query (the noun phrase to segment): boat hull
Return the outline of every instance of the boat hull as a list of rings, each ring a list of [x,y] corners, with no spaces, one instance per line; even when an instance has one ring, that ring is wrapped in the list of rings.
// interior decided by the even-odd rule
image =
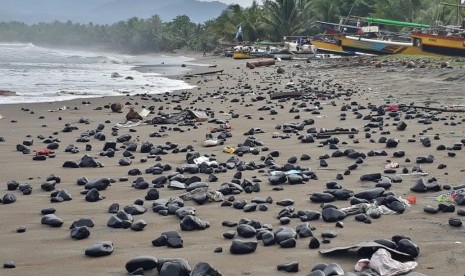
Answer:
[[[431,34],[419,33],[412,33],[412,38],[419,40],[418,44],[421,49],[426,52],[433,53],[440,55],[455,56],[465,56],[465,37],[445,36]]]
[[[232,55],[233,59],[251,59],[256,58],[258,57],[248,54],[250,53],[240,52],[234,52]]]
[[[312,40],[313,45],[315,45],[317,49],[317,53],[326,53],[342,55],[354,55],[354,53],[346,51],[343,50],[342,45],[336,42],[330,42],[322,40],[318,40],[314,39],[315,40]]]
[[[336,39],[340,41],[343,50],[349,52],[361,52],[369,54],[382,55],[402,54],[405,55],[423,55],[427,56],[436,55],[436,53],[428,52],[424,51],[419,47],[414,46],[413,43],[409,43],[395,42],[372,39],[367,39],[361,38],[359,39],[355,37],[337,36]]]

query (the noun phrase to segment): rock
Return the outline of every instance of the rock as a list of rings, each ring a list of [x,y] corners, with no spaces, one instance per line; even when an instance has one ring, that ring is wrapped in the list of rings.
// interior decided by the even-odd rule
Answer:
[[[310,237],[313,236],[312,229],[311,231],[310,227],[308,223],[304,223],[302,224],[301,224],[296,227],[296,231],[300,238]]]
[[[410,188],[411,191],[420,193],[424,193],[428,191],[426,184],[423,178],[419,178],[416,182],[414,186]]]
[[[209,264],[204,262],[200,262],[198,263],[197,263],[193,270],[191,274],[191,276],[222,276],[222,275],[219,271],[214,268]]]
[[[41,222],[42,224],[47,225],[53,227],[61,227],[63,223],[64,223],[62,219],[53,214],[48,214],[43,216],[42,215]]]
[[[78,220],[73,222],[71,226],[70,225],[70,229],[72,229],[76,227],[86,226],[87,227],[94,227],[94,224],[92,220],[90,219],[80,219]]]
[[[296,247],[296,244],[297,242],[295,238],[289,238],[291,239],[284,240],[280,242],[279,241],[279,245],[283,248],[292,248]]]
[[[271,185],[280,185],[286,183],[287,179],[286,175],[283,173],[280,173],[273,175],[268,178],[269,181]]]
[[[181,220],[180,224],[181,230],[186,231],[203,230],[209,227],[210,225],[210,223],[209,222],[200,220],[199,218],[191,215],[187,215]]]
[[[90,231],[88,227],[86,226],[79,226],[71,229],[71,237],[76,240],[81,240],[89,237],[90,235]]]
[[[16,200],[16,196],[14,194],[8,193],[4,195],[2,199],[3,204],[10,204],[15,202]]]
[[[78,164],[80,168],[94,168],[101,167],[103,166],[92,157],[85,155],[81,160],[79,164]]]
[[[97,189],[93,188],[86,193],[85,200],[89,202],[96,202],[103,199],[100,195]]]
[[[385,189],[380,187],[376,188],[375,188],[360,192],[354,195],[356,198],[365,199],[369,201],[377,198],[383,195],[385,191]]]
[[[158,267],[158,259],[154,257],[146,255],[142,256],[141,256],[133,258],[127,262],[125,266],[127,271],[131,273],[141,268],[144,270],[150,270],[154,269]]]
[[[184,276],[190,276],[191,268],[188,262],[184,259],[176,258],[172,258],[174,259],[159,259],[158,269],[159,273],[159,276],[169,276],[173,275]]]
[[[126,115],[126,120],[128,121],[132,121],[143,120],[142,116],[133,109],[135,108],[131,107],[129,112]]]
[[[278,201],[277,200],[276,204],[282,206],[289,206],[294,204],[294,200],[290,199],[286,199]]]
[[[328,193],[320,193],[316,192],[318,193],[314,193],[310,196],[310,200],[313,202],[318,203],[326,203],[334,201],[335,199],[333,195]]]
[[[322,238],[335,238],[337,236],[337,232],[333,230],[328,230],[321,233]]]
[[[15,262],[13,261],[5,261],[3,267],[9,269],[16,268]]]
[[[280,264],[277,266],[277,270],[279,271],[292,272],[298,272],[299,270],[298,262],[290,262],[288,263]]]
[[[324,275],[345,275],[344,272],[344,270],[338,264],[334,263],[329,263],[323,271]]]
[[[167,241],[167,247],[172,248],[182,248],[183,246],[183,241],[180,237],[178,238],[168,238]]]
[[[56,210],[55,208],[44,208],[46,209],[42,209],[41,212],[42,215],[53,214],[57,211]]]
[[[26,232],[26,228],[24,227],[18,227],[16,230],[17,233],[22,233]]]
[[[175,215],[180,219],[183,219],[185,216],[190,215],[195,216],[195,211],[197,210],[193,207],[187,206],[179,208],[175,211]]]
[[[407,128],[407,124],[403,121],[402,121],[398,123],[396,129],[399,131],[403,131]]]
[[[465,216],[465,209],[458,209],[457,211],[457,215],[460,216]]]
[[[310,273],[305,276],[326,276],[324,272],[320,270],[315,270]]]
[[[142,220],[139,220],[131,224],[130,229],[134,231],[143,231],[143,229],[147,226],[147,222],[146,221],[141,219]]]
[[[19,184],[17,181],[13,180],[12,181],[8,181],[7,184],[7,190],[12,191],[16,190],[17,188],[18,190]]]
[[[239,236],[245,238],[249,238],[254,237],[257,233],[256,229],[250,225],[246,224],[241,224],[237,226],[236,230]]]
[[[275,234],[275,241],[277,244],[281,243],[281,242],[292,238],[295,239],[297,238],[297,232],[293,229],[289,227],[280,227],[275,231],[274,236]]]
[[[414,258],[418,257],[420,251],[419,247],[410,240],[408,239],[401,239],[397,244],[398,247],[397,250],[404,253],[408,254]]]
[[[276,244],[275,243],[275,237],[273,233],[269,231],[265,230],[267,231],[261,235],[261,238],[263,242],[264,246],[268,246]]]
[[[128,157],[123,157],[125,158],[121,158],[119,161],[119,165],[124,166],[128,166],[132,164],[132,160]]]
[[[255,251],[257,247],[257,241],[244,241],[236,239],[234,239],[230,247],[230,253],[239,255],[242,254],[249,254],[255,252]]]
[[[120,103],[112,103],[110,107],[112,111],[113,112],[117,113],[121,113],[122,111],[122,107],[124,106]],[[113,78],[120,77],[121,77],[118,73],[114,72],[116,73],[112,73],[111,77]]]
[[[258,205],[255,203],[248,203],[250,204],[246,204],[243,209],[244,212],[252,212],[256,211]]]
[[[147,210],[148,209],[144,206],[143,206],[136,204],[133,204],[125,206],[123,210],[128,214],[133,215],[139,215],[145,213]]]
[[[159,193],[158,189],[154,188],[152,188],[148,190],[146,195],[145,198],[147,200],[155,200],[159,199]]]
[[[360,177],[360,180],[363,181],[376,181],[380,179],[381,178],[381,174],[379,173],[374,173],[370,174],[365,174]]]
[[[320,243],[318,239],[316,237],[312,237],[310,240],[309,244],[309,248],[312,249],[316,249],[320,247]]]
[[[115,203],[111,204],[108,210],[109,213],[118,213],[119,209],[119,205],[118,203]]]
[[[424,212],[432,214],[435,214],[439,212],[439,208],[435,207],[437,208],[427,205],[429,206],[424,207]]]
[[[460,194],[456,194],[458,195],[454,198],[454,202],[455,201],[457,205],[462,206],[464,206],[465,204],[465,194],[461,193]]]
[[[387,140],[386,143],[386,147],[389,148],[393,148],[397,147],[397,146],[399,142],[399,141],[400,140],[391,138]]]
[[[367,220],[368,219],[367,215],[362,213],[363,214],[358,214],[354,216],[356,217],[354,217],[356,221],[363,222]]]
[[[336,222],[345,218],[345,213],[335,208],[326,208],[322,210],[322,217],[325,222]]]
[[[90,181],[86,184],[85,185],[85,189],[90,190],[95,188],[96,189],[99,191],[105,190],[110,184],[111,183],[110,179],[106,178],[101,178],[96,180]]]
[[[462,225],[462,221],[458,218],[450,218],[448,222],[450,226],[457,227],[461,227]]]
[[[290,174],[287,176],[288,180],[288,181],[290,185],[301,184],[303,183],[303,177],[297,174]]]

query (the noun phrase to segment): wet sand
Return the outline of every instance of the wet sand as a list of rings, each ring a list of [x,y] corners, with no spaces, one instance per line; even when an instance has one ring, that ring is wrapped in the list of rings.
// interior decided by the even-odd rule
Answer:
[[[376,183],[360,181],[360,176],[367,173],[383,173],[386,164],[392,161],[399,163],[398,174],[405,167],[411,170],[417,157],[434,155],[434,163],[421,165],[428,174],[425,179],[436,177],[441,185],[462,185],[465,174],[462,162],[463,151],[455,151],[456,157],[449,157],[446,151],[436,151],[438,145],[452,146],[465,138],[462,112],[439,112],[430,124],[420,124],[419,118],[403,119],[405,112],[399,116],[408,124],[406,131],[397,131],[393,117],[384,116],[384,127],[369,130],[372,141],[365,136],[364,126],[370,121],[356,118],[353,109],[360,106],[399,104],[442,107],[465,104],[464,92],[465,70],[456,66],[441,69],[439,64],[427,64],[426,68],[408,68],[399,62],[388,62],[377,69],[372,59],[317,61],[284,61],[269,67],[246,68],[245,62],[219,57],[198,57],[198,61],[217,66],[196,68],[190,73],[224,70],[222,74],[189,77],[185,80],[197,86],[194,90],[155,96],[131,95],[48,103],[1,105],[0,135],[5,141],[0,143],[0,196],[10,192],[18,198],[14,203],[0,205],[1,222],[0,227],[1,261],[15,261],[15,269],[1,269],[1,275],[126,275],[125,263],[133,257],[149,255],[159,258],[185,258],[193,267],[200,261],[208,262],[224,275],[285,275],[275,269],[278,264],[294,261],[299,263],[299,275],[306,275],[317,263],[338,263],[349,273],[359,258],[354,254],[323,256],[316,250],[308,248],[309,238],[297,239],[296,248],[284,249],[276,245],[265,248],[260,240],[256,252],[245,255],[233,255],[228,252],[232,241],[223,238],[223,232],[236,229],[222,226],[223,220],[238,221],[245,218],[272,225],[274,230],[280,226],[277,216],[282,207],[275,203],[280,200],[293,198],[295,209],[321,211],[320,205],[309,200],[311,193],[324,191],[328,181],[335,181],[355,193],[375,187]],[[147,191],[131,188],[132,181],[141,176],[149,183],[159,175],[128,176],[128,170],[137,168],[142,171],[158,162],[171,165],[172,169],[166,175],[186,164],[185,152],[160,155],[160,161],[149,158],[145,164],[140,161],[148,155],[139,152],[140,146],[145,140],[157,145],[176,143],[180,149],[190,145],[202,155],[214,156],[218,162],[225,162],[233,155],[222,152],[225,146],[235,147],[245,142],[250,128],[259,128],[265,132],[252,135],[271,151],[237,157],[242,161],[262,164],[261,158],[276,149],[280,154],[275,159],[277,164],[284,165],[292,155],[298,158],[296,165],[311,169],[319,178],[300,185],[285,184],[282,191],[274,191],[268,180],[268,169],[242,171],[243,179],[260,179],[261,192],[236,194],[234,198],[250,201],[255,197],[272,197],[274,201],[266,212],[258,211],[248,213],[214,202],[200,205],[186,200],[186,205],[195,207],[199,218],[210,222],[210,227],[202,231],[181,231],[178,219],[174,216],[162,216],[153,212],[151,200],[143,203],[149,210],[144,214],[135,216],[135,220],[144,219],[148,224],[142,232],[107,227],[109,205],[116,202],[122,207],[144,197]],[[448,226],[449,217],[458,217],[456,213],[427,214],[422,210],[426,205],[437,206],[435,197],[448,191],[416,193],[410,191],[419,175],[404,175],[401,183],[394,183],[388,191],[397,197],[416,196],[417,202],[400,215],[385,215],[369,224],[355,221],[353,216],[346,216],[343,229],[321,219],[309,222],[317,238],[325,230],[335,230],[339,235],[328,244],[321,244],[322,249],[378,239],[389,239],[394,235],[407,235],[420,249],[416,271],[428,275],[463,275],[465,251],[464,229]],[[186,108],[211,109],[214,118],[229,122],[232,135],[222,145],[206,148],[201,146],[207,134],[219,124],[205,122],[197,123],[197,127],[168,125],[166,131],[158,124],[119,129],[118,136],[111,136],[111,128],[124,121],[129,106],[139,110],[153,106],[154,112],[147,119],[153,119],[159,111],[170,113]],[[335,151],[319,144],[325,139],[316,139],[314,143],[301,143],[298,137],[313,127],[317,129],[354,128],[360,132],[352,137],[337,134],[339,150],[353,149],[360,152],[386,151],[387,156],[369,156],[342,180],[336,180],[336,175],[344,173],[355,160],[345,157],[327,159],[328,167],[321,167],[319,157]],[[86,143],[75,142],[84,132],[97,129],[98,124],[105,124],[106,141],[114,141],[119,135],[130,134],[138,147],[131,166],[119,166],[123,143],[118,143],[115,158],[99,156],[105,142],[92,138]],[[86,202],[76,181],[82,175],[90,179],[106,177],[117,180],[101,193],[104,199],[94,203]],[[51,173],[60,177],[61,181],[55,188],[67,190],[73,197],[71,201],[50,203],[50,192],[43,191],[40,186]],[[152,246],[151,242],[163,232],[177,230],[182,236],[184,247],[179,249]],[[88,239],[72,240],[68,226],[80,218],[91,218],[95,224]],[[115,248],[112,255],[100,258],[85,257],[84,250],[97,241],[112,240]],[[47,147],[37,136],[58,138],[60,146],[55,152],[57,157],[33,162],[34,153]],[[312,87],[311,95],[321,95],[312,99],[270,100],[270,93],[296,89],[301,91]],[[40,210],[49,207],[56,208],[56,215],[64,220],[63,227],[53,228],[41,224]],[[87,154],[103,164],[104,168],[62,168],[64,161],[79,160]],[[289,133],[288,138],[272,138],[285,133],[276,126],[313,119],[314,123],[303,130]],[[7,191],[6,183],[11,180],[32,184],[32,195],[23,195],[18,191]],[[218,189],[222,183],[232,181],[236,169],[216,174],[219,180],[209,184],[211,189]],[[396,148],[386,148],[385,143],[378,143],[379,137],[396,138],[400,141]],[[25,140],[33,140],[30,154],[23,154],[15,148]],[[160,198],[173,198],[183,192],[169,189],[159,188]],[[106,106],[116,102],[124,103],[123,113],[114,113]],[[70,143],[80,148],[77,154],[63,151]],[[427,148],[419,142],[422,137],[431,138],[432,146]],[[393,151],[404,150],[407,156],[400,158],[393,157]],[[288,226],[293,228],[302,223],[298,218],[292,218]],[[66,124],[77,126],[73,132],[61,132]],[[349,201],[333,201],[337,207],[349,207]],[[377,113],[368,109],[358,109],[363,116]],[[303,153],[311,156],[309,161],[298,160]],[[26,233],[16,233],[17,227],[26,227]],[[151,132],[159,132],[163,137],[151,138]],[[200,173],[199,177],[206,182],[209,175]],[[217,247],[223,247],[223,253],[212,252]],[[90,123],[79,123],[80,118],[87,118]],[[282,74],[276,73],[278,66],[286,71]],[[438,169],[438,164],[447,164],[446,169]],[[340,111],[344,105],[352,107],[346,111]],[[86,144],[92,145],[92,150],[86,151]],[[425,113],[429,110],[417,109],[418,113]],[[278,113],[272,116],[269,109],[273,109]],[[129,181],[118,181],[126,176]],[[57,110],[65,105],[67,110]]]

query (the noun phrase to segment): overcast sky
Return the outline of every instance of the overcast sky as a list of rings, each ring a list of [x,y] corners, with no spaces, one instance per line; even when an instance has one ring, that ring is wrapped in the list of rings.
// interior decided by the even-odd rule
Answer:
[[[200,0],[203,1],[209,1],[207,2],[217,1],[225,3],[229,5],[230,4],[238,4],[242,6],[247,7],[251,5],[253,1],[254,0]],[[257,0],[257,3],[261,4],[262,1],[261,0]]]

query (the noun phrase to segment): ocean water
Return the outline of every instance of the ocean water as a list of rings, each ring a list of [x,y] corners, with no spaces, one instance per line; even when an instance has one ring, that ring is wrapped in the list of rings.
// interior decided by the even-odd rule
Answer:
[[[188,73],[189,67],[201,65],[195,63],[194,59],[182,56],[148,55],[134,56],[110,53],[69,50],[61,50],[38,47],[32,44],[8,44],[2,43],[0,47],[0,90],[6,90],[15,92],[17,96],[0,96],[0,104],[11,103],[17,103],[59,101],[80,98],[88,98],[104,96],[112,96],[141,93],[156,94],[192,88],[192,86],[180,80],[170,79],[166,76]],[[121,77],[112,77],[112,73],[118,73]],[[183,68],[180,64],[188,65]],[[127,80],[126,77],[133,77]]]

